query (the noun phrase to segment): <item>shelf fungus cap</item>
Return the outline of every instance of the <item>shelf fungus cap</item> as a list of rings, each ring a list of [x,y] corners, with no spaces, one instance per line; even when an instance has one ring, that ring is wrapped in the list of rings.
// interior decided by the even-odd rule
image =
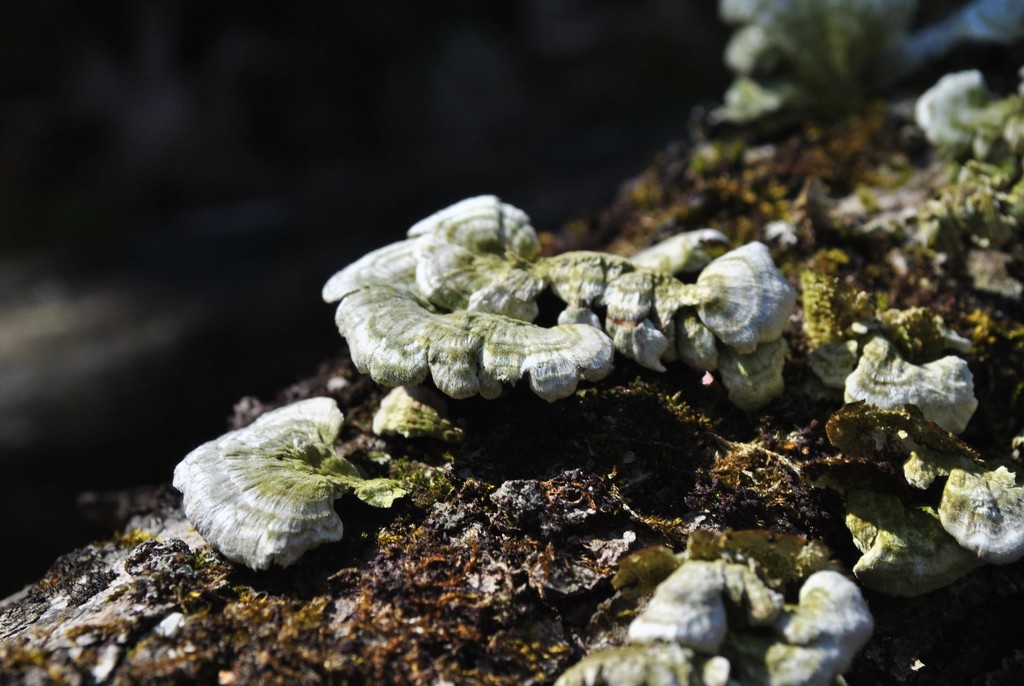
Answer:
[[[943,528],[936,513],[930,508],[904,505],[897,496],[863,489],[857,489],[847,494],[847,512],[845,523],[862,555],[853,568],[854,575],[868,588],[891,596],[914,597],[947,586],[981,565],[977,557],[960,546]]]
[[[566,397],[574,392],[580,379],[595,381],[604,378],[612,369],[614,350],[612,342],[604,332],[584,324],[570,324],[544,328],[501,315],[461,311],[442,313],[432,311],[409,292],[382,286],[353,293],[340,303],[336,318],[339,331],[348,341],[353,362],[360,371],[386,386],[418,385],[430,375],[439,391],[452,398],[464,398],[479,394],[487,398],[498,397],[504,384],[514,384],[527,375],[536,394],[549,401]]]
[[[668,238],[634,254],[629,259],[634,265],[669,274],[699,270],[712,260],[704,248],[709,244],[728,244],[728,238],[716,229],[700,229],[699,230],[684,232]]]
[[[726,686],[729,670],[728,661],[723,658],[702,659],[692,650],[673,643],[650,645],[630,645],[602,650],[587,656],[560,676],[554,686],[652,686],[656,685],[689,686]]]
[[[1006,564],[1024,558],[1024,489],[1017,482],[1016,475],[1003,465],[994,470],[984,471],[977,469],[954,469],[950,471],[939,507],[939,514],[944,528],[960,545],[976,554],[980,559],[997,564]]]
[[[482,195],[465,199],[441,210],[418,222],[409,229],[407,235],[412,238],[428,235],[436,236],[445,242],[463,247],[476,254],[510,255],[523,260],[532,260],[540,250],[539,241],[526,213],[492,195]]]
[[[979,110],[991,103],[992,97],[980,72],[976,70],[968,70],[945,75],[919,98],[915,106],[915,119],[930,143],[953,154],[960,154],[970,149],[976,133],[976,127],[972,122]]]
[[[748,624],[765,625],[774,620],[782,608],[782,596],[769,588],[747,566],[718,560],[710,561],[693,560],[684,563],[657,587],[647,607],[631,624],[628,630],[629,641],[638,643],[675,642],[706,654],[716,654],[725,640],[728,631],[727,602],[733,607],[746,609]]]
[[[722,342],[741,353],[752,353],[759,343],[767,343],[780,338],[786,322],[795,309],[796,293],[776,267],[766,246],[761,243],[753,242],[731,251],[711,262],[698,276],[696,284],[703,297],[697,308],[699,317]]]
[[[789,349],[785,339],[780,338],[774,341],[760,345],[756,350],[748,354],[739,354],[729,347],[723,350],[719,359],[719,369],[723,385],[728,391],[729,400],[740,409],[748,412],[758,410],[775,398],[781,395],[784,389],[783,370],[786,355]]]
[[[444,310],[467,310],[499,314],[531,322],[538,315],[538,307],[535,301],[544,286],[543,282],[515,264],[499,256],[478,254],[458,245],[445,242],[434,235],[425,235],[415,241],[414,252],[416,259],[416,283],[419,293],[434,305]]]
[[[858,365],[847,378],[845,386],[845,401],[849,403],[861,400],[884,409],[898,409],[908,404],[917,405],[925,418],[953,433],[960,433],[965,429],[978,404],[974,394],[973,377],[965,360],[954,355],[921,365],[911,364],[901,357],[894,346],[882,337],[877,336],[864,345]]]
[[[401,288],[403,284],[414,284],[417,264],[413,243],[409,241],[400,241],[386,246],[365,255],[333,275],[322,288],[322,297],[325,302],[332,303],[341,301],[351,294],[365,288],[387,283],[392,288]]]
[[[856,340],[850,339],[827,344],[812,350],[808,356],[808,362],[813,372],[826,387],[841,389],[845,388],[846,380],[853,371],[858,361],[858,344]]]
[[[228,558],[254,569],[268,569],[272,564],[291,565],[308,549],[343,538],[343,525],[333,506],[335,499],[353,490],[368,504],[385,507],[406,492],[389,479],[363,479],[353,465],[335,453],[333,445],[344,419],[333,398],[312,398],[264,414],[247,427],[230,432],[191,451],[175,469],[173,486],[183,493],[184,514],[206,540]]]
[[[810,575],[799,591],[799,603],[795,613],[784,615],[778,626],[788,642],[795,645],[807,645],[817,642],[834,642],[839,651],[839,663],[834,674],[840,674],[848,669],[856,652],[870,639],[874,629],[874,622],[867,605],[857,585],[840,573],[832,570],[821,570]]]
[[[675,342],[678,358],[685,364],[698,371],[713,371],[717,369],[719,364],[719,355],[716,338],[709,328],[702,323],[695,313],[688,309],[679,311],[676,317]]]
[[[858,587],[840,573],[828,569],[813,573],[800,589],[798,605],[784,613],[774,627],[784,640],[770,645],[765,654],[764,664],[768,674],[767,684],[800,684],[804,686],[827,686],[850,667],[856,654],[870,638],[874,629],[874,621]]]

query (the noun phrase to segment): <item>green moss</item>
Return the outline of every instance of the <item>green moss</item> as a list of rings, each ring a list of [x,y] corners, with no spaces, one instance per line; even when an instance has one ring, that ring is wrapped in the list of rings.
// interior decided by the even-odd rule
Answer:
[[[698,147],[694,151],[690,159],[690,172],[697,178],[703,178],[708,175],[723,168],[731,167],[739,162],[746,147],[745,142],[739,139],[731,140],[716,140]]]
[[[456,484],[452,481],[449,469],[443,466],[433,466],[404,455],[389,466],[389,475],[394,479],[402,483],[409,489],[412,502],[418,507],[425,509],[436,502],[449,500],[457,490]],[[451,454],[446,453],[445,463],[450,464],[452,460]]]
[[[137,528],[120,535],[115,538],[115,544],[123,548],[132,548],[140,544],[155,539],[152,533]]]
[[[903,357],[913,363],[918,364],[934,360],[941,356],[946,345],[946,337],[934,314],[925,308],[918,307],[905,310],[888,309],[880,313],[878,317],[883,326],[885,337],[896,346]]]
[[[985,248],[1004,249],[1015,253],[1021,258],[1020,241],[1024,228],[1024,181],[1016,168],[1007,171],[993,165],[971,160],[956,170],[956,180],[939,190],[921,209],[920,232],[923,240],[933,247],[956,255],[964,252],[970,243]]]
[[[855,324],[871,320],[873,314],[868,295],[842,282],[837,278],[815,270],[806,269],[801,272],[801,283],[804,329],[812,349],[841,342],[857,335],[850,328]]]
[[[682,560],[667,546],[655,546],[631,554],[620,561],[618,571],[612,581],[612,585],[627,599],[648,595],[681,564]]]
[[[1005,450],[1013,436],[1020,430],[1020,417],[1024,416],[1024,323],[1012,320],[1004,312],[978,309],[974,309],[964,315],[964,323],[970,327],[970,336],[973,346],[971,360],[979,406],[977,414],[981,419],[979,434],[987,434],[988,439],[1001,450]]]
[[[763,530],[728,530],[721,532],[699,529],[691,534],[687,542],[686,557],[691,560],[709,560],[723,559],[751,564],[762,581],[775,590],[782,591],[789,587],[794,588],[814,572],[838,566],[831,561],[832,551],[821,542],[810,540],[806,537]]]

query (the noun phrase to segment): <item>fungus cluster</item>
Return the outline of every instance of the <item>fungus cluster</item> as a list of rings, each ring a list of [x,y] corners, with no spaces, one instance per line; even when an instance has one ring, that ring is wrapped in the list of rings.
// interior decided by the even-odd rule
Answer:
[[[828,479],[826,483],[845,492],[847,512],[846,523],[862,556],[853,568],[854,574],[868,587],[891,595],[914,596],[945,586],[985,563],[1006,564],[1024,557],[1024,494],[1015,465],[997,460],[984,460],[963,442],[913,409],[883,410],[859,403],[844,407],[829,420],[827,427],[830,440],[846,457],[882,461],[896,455],[901,460],[904,481],[912,490],[909,498],[905,486],[889,483],[879,475],[846,475],[841,479]],[[945,482],[937,498],[933,484]]]
[[[971,343],[946,327],[940,319],[923,308],[875,310],[867,295],[832,277],[807,270],[802,273],[804,324],[810,346],[809,365],[824,386],[841,390],[846,403],[862,401],[884,409],[898,409],[908,404],[918,406],[926,418],[955,433],[965,429],[978,404],[974,394],[973,377],[965,360],[955,355],[941,356],[945,348],[966,353]]]
[[[1023,263],[1024,259],[1024,186],[1014,175],[994,165],[969,159],[958,171],[955,181],[942,188],[921,207],[918,225],[918,237],[920,242],[936,249],[955,252],[967,247],[969,264],[972,254],[1002,255],[1001,261]],[[1007,288],[1005,284],[987,283],[983,281],[974,286],[995,291],[1020,300],[1020,284]]]
[[[438,389],[450,397],[497,397],[504,387],[527,377],[533,392],[550,402],[573,394],[580,379],[598,381],[611,371],[614,350],[646,367],[663,372],[664,363],[679,359],[701,372],[723,367],[723,380],[734,403],[745,410],[760,407],[782,391],[781,370],[786,348],[780,334],[795,305],[795,293],[777,269],[764,245],[751,242],[704,265],[693,284],[684,283],[667,272],[641,265],[686,266],[707,262],[701,247],[706,240],[719,240],[721,235],[704,229],[632,260],[600,252],[573,252],[537,259],[538,240],[524,213],[490,195],[466,199],[414,225],[407,239],[366,255],[331,278],[322,290],[325,301],[338,303],[336,322],[358,369],[387,387],[417,385],[430,377]],[[537,297],[547,289],[565,304],[554,327],[532,325],[538,314]]]
[[[1000,99],[990,93],[980,73],[972,70],[945,75],[916,104],[916,120],[928,138],[947,159],[961,162],[953,182],[940,189],[919,208],[917,239],[926,246],[954,254],[965,254],[964,263],[975,289],[1020,301],[1024,286],[1016,274],[1024,260],[1024,247],[1021,240],[1024,229],[1024,185],[1020,177],[1020,159],[1024,151],[1024,84],[1015,93]]]
[[[558,679],[557,686],[590,686],[618,684],[685,684],[695,686],[798,684],[805,686],[825,686],[848,669],[857,651],[867,642],[873,632],[873,619],[856,585],[834,570],[817,569],[802,582],[797,603],[786,603],[783,594],[771,587],[756,573],[761,567],[755,560],[697,559],[688,551],[679,567],[657,586],[649,602],[628,627],[626,646],[599,650],[584,658]]]

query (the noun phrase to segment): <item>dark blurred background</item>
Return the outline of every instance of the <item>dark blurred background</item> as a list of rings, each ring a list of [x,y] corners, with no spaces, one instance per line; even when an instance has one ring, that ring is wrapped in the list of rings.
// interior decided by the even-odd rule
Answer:
[[[267,397],[313,370],[340,347],[330,307],[319,300],[320,286],[334,271],[373,248],[398,239],[412,222],[460,198],[489,191],[525,209],[542,230],[609,203],[619,183],[639,171],[662,145],[685,134],[691,105],[721,96],[729,79],[720,61],[727,34],[708,0],[570,0],[313,2],[257,9],[256,4],[147,0],[101,3],[40,0],[0,4],[0,599],[42,574],[57,555],[109,531],[90,523],[75,509],[76,494],[168,482],[174,465],[193,447],[223,432],[234,402],[245,394]]]

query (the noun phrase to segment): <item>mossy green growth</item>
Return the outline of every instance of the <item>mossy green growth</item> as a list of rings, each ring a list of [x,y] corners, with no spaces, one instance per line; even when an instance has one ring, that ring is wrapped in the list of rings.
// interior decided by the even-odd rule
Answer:
[[[926,421],[919,410],[912,408],[884,410],[862,402],[848,404],[835,412],[827,422],[826,429],[828,437],[832,444],[847,456],[872,458],[881,455],[897,456],[901,462],[915,452],[927,451],[930,455],[941,455],[973,462],[981,460],[979,454],[955,435],[942,429],[934,423]]]
[[[750,564],[765,583],[774,590],[783,590],[806,579],[815,572],[836,567],[832,560],[832,551],[820,541],[810,540],[806,537],[763,530],[727,530],[721,533],[700,529],[692,533],[687,542],[686,559],[723,559]]]
[[[876,310],[867,293],[842,282],[836,277],[807,269],[802,272],[804,324],[810,350],[808,362],[818,379],[828,388],[842,388],[845,402],[865,401],[887,409],[899,408],[906,404],[918,405],[929,418],[958,433],[966,427],[978,402],[974,394],[973,377],[965,360],[953,355],[940,356],[947,347],[963,353],[970,350],[970,342],[946,327],[939,317],[926,308]]]
[[[116,537],[115,542],[120,546],[126,548],[132,548],[140,544],[153,539],[155,537],[149,532],[137,528],[131,530]]]
[[[373,432],[380,436],[391,435],[399,435],[409,438],[428,437],[447,442],[459,442],[462,437],[462,431],[447,418],[443,399],[435,393],[424,387],[412,387],[400,386],[389,392],[382,400],[373,420]]]
[[[800,273],[805,332],[812,350],[821,347],[844,341],[856,336],[858,332],[853,328],[858,324],[862,327],[874,317],[874,311],[867,293],[841,281],[836,277],[806,268]]]
[[[649,594],[682,563],[683,557],[675,554],[667,546],[655,546],[628,555],[620,561],[618,571],[612,580],[612,584],[627,600]]]
[[[919,364],[937,359],[950,344],[951,332],[942,325],[942,320],[926,308],[915,307],[904,310],[888,309],[878,313],[878,321],[887,340],[894,344],[903,358],[912,363]]]
[[[926,244],[955,254],[964,252],[968,245],[1008,251],[1017,261],[1024,261],[1024,248],[1021,241],[1024,231],[1024,182],[1017,172],[1008,172],[993,165],[969,159],[958,171],[956,180],[940,190],[921,207],[918,238]]]
[[[866,342],[866,335],[873,331],[881,333],[899,352],[905,359],[916,364],[937,359],[946,348],[952,347],[966,350],[969,342],[959,338],[943,325],[941,318],[926,308],[915,307],[902,310],[891,308],[877,309],[870,294],[842,281],[838,277],[806,268],[801,274],[804,329],[811,351],[853,339]]]
[[[389,471],[392,478],[401,483],[409,490],[409,497],[415,506],[425,509],[437,502],[445,502],[456,493],[458,487],[452,479],[448,468],[441,466],[433,466],[405,456],[393,462],[390,466]],[[447,455],[449,462],[452,456]]]

